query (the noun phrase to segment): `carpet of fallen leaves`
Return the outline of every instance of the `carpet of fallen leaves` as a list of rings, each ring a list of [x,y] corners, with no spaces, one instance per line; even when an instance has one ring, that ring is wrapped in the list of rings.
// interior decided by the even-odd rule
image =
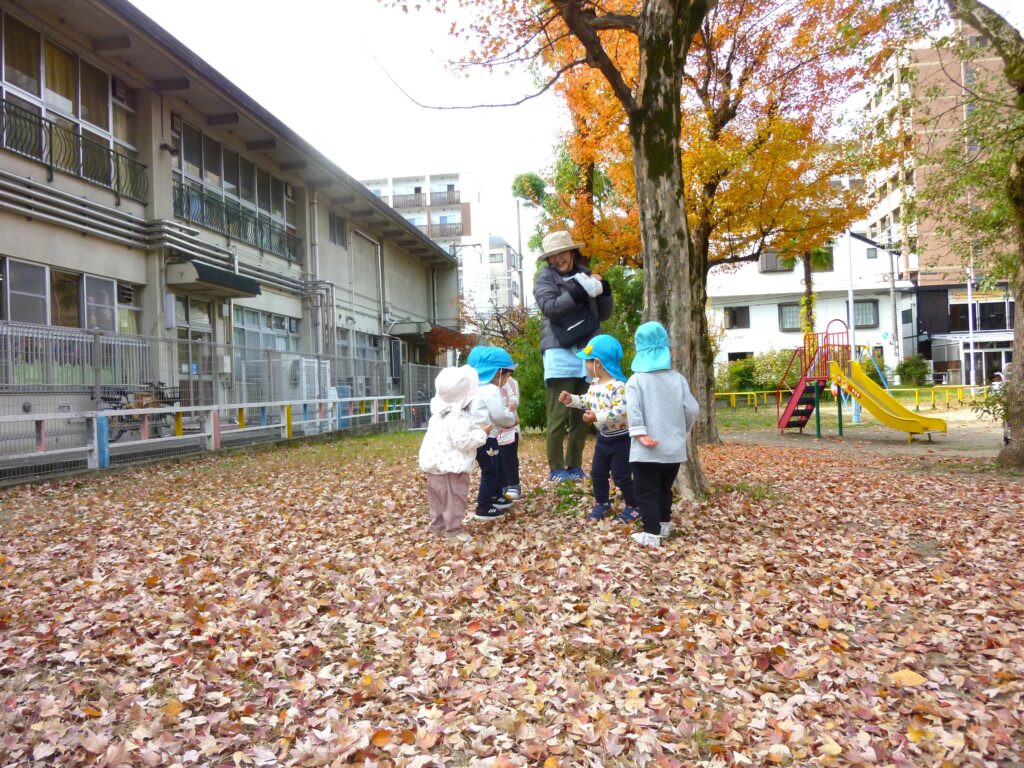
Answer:
[[[416,436],[399,435],[204,459],[0,492],[0,763],[8,765],[420,766],[684,766],[751,765],[1020,766],[1024,757],[1024,588],[1021,564],[1024,481],[971,462],[902,463],[890,457],[728,443],[702,452],[713,492],[704,502],[678,508],[677,531],[661,550],[639,550],[615,521],[587,524],[578,514],[589,502],[546,484],[540,440],[525,440],[523,480],[529,495],[503,521],[472,524],[469,544],[434,538],[425,532],[426,494],[415,464]]]

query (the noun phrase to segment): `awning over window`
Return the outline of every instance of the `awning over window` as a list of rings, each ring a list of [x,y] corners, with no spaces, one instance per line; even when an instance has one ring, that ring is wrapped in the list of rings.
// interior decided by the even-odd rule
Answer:
[[[390,334],[397,337],[410,336],[421,336],[431,331],[433,327],[431,323],[423,321],[403,321],[395,324],[391,329]]]
[[[168,264],[166,270],[166,281],[169,287],[176,288],[191,295],[208,298],[240,298],[257,296],[261,294],[259,283],[254,279],[196,261]]]

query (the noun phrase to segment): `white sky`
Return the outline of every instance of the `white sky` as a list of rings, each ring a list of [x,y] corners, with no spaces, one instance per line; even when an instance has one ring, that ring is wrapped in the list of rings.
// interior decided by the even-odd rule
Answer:
[[[447,35],[450,22],[432,11],[406,14],[374,0],[174,0],[130,0],[143,11],[357,180],[404,174],[459,172],[472,174],[484,192],[489,231],[517,246],[516,207],[510,191],[515,175],[529,171],[541,172],[551,164],[554,146],[567,120],[555,96],[549,92],[518,107],[441,111],[419,108],[398,90],[374,59],[415,99],[424,104],[446,106],[511,102],[537,90],[529,73],[500,74],[477,70],[468,79],[445,66],[465,48]],[[522,233],[523,248],[534,227],[534,217],[523,208]]]
[[[554,146],[569,123],[556,97],[549,92],[518,107],[437,111],[418,107],[399,91],[380,65],[415,99],[424,104],[443,106],[500,103],[516,100],[537,89],[528,72],[505,74],[474,70],[468,78],[447,68],[466,48],[448,35],[449,20],[431,11],[405,14],[376,0],[157,0],[130,1],[357,179],[419,173],[465,172],[474,175],[485,195],[488,230],[516,245],[516,207],[509,188],[518,172],[545,170],[552,162]],[[1024,29],[1023,0],[990,0],[988,4],[1020,29]],[[524,246],[534,227],[534,217],[523,208],[522,234]]]

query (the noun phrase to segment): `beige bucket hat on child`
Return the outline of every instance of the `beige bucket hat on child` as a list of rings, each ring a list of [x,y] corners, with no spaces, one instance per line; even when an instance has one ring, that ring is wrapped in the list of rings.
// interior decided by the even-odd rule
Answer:
[[[550,256],[567,251],[581,249],[583,244],[574,242],[570,232],[563,230],[559,230],[550,233],[543,238],[542,245],[543,252],[538,258],[543,261],[547,261]]]

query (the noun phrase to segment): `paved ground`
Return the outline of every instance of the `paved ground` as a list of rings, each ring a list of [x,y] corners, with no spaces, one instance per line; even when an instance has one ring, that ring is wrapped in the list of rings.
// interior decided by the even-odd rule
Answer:
[[[976,414],[968,408],[949,411],[937,411],[936,415],[947,421],[948,433],[935,435],[932,439],[917,437],[909,444],[904,433],[885,428],[866,417],[865,423],[858,425],[844,424],[844,438],[839,437],[834,427],[819,439],[815,436],[813,426],[803,434],[794,431],[781,436],[777,430],[730,430],[722,434],[723,442],[752,443],[785,446],[790,448],[823,449],[870,453],[883,453],[915,459],[950,457],[973,458],[987,463],[994,460],[1002,446],[1002,429],[1000,424],[991,420],[979,420]]]

